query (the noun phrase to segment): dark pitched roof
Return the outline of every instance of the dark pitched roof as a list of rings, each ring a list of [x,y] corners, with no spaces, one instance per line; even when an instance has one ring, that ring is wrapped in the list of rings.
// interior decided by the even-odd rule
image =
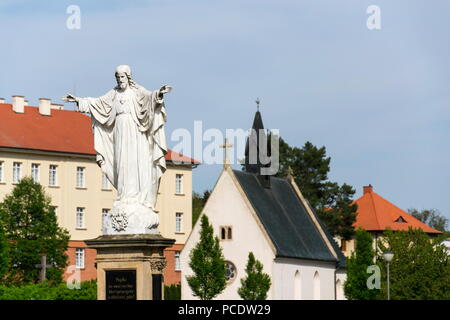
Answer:
[[[234,170],[233,171],[238,181],[256,212],[260,220],[276,248],[276,257],[297,258],[335,262],[338,262],[329,249],[291,184],[287,179],[270,177],[270,188],[265,188],[255,174]],[[322,227],[337,253],[341,267],[345,265],[345,259],[334,241],[327,231]]]

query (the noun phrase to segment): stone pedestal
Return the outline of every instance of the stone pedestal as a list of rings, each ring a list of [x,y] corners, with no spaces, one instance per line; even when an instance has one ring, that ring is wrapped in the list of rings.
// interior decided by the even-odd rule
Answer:
[[[94,239],[85,241],[89,247],[97,250],[96,265],[97,263],[97,296],[98,300],[128,299],[145,300],[155,300],[162,299],[163,295],[163,279],[162,275],[166,262],[163,252],[164,249],[170,247],[174,244],[175,240],[171,239],[167,239],[158,234],[138,234],[134,235],[104,235]]]

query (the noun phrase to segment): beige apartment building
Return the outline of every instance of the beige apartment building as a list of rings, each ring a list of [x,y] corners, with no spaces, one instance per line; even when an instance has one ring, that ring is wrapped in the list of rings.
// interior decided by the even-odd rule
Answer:
[[[50,99],[39,99],[39,107],[28,106],[23,96],[13,96],[12,104],[8,104],[0,97],[0,200],[13,189],[23,176],[30,176],[42,185],[50,196],[55,207],[59,224],[69,231],[71,237],[68,253],[70,266],[65,274],[65,278],[74,277],[78,273],[82,281],[96,278],[95,259],[95,250],[87,248],[84,240],[95,238],[101,234],[103,213],[111,209],[117,193],[102,173],[95,161],[96,154],[94,149],[90,117],[74,111],[64,110],[62,105],[51,104]],[[160,232],[165,237],[175,239],[175,244],[164,252],[168,262],[164,275],[166,284],[180,283],[179,255],[192,228],[192,170],[199,162],[169,150],[166,156],[167,170],[162,178],[157,203],[157,209],[160,215]]]

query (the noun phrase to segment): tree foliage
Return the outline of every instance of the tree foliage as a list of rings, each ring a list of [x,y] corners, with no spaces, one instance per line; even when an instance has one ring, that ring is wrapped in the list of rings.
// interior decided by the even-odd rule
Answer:
[[[438,210],[434,209],[425,209],[420,211],[416,209],[410,208],[412,209],[408,209],[408,213],[410,214],[417,219],[435,229],[440,231],[445,232],[448,224],[448,220],[446,217],[442,216]]]
[[[350,240],[354,234],[354,229],[353,224],[356,220],[356,215],[357,205],[353,203],[353,197],[356,191],[348,184],[339,185],[338,183],[329,181],[328,176],[330,169],[331,158],[326,156],[326,147],[317,148],[310,141],[306,142],[302,148],[292,147],[288,144],[280,137],[279,142],[279,153],[280,169],[276,176],[286,177],[290,167],[295,181],[300,188],[304,196],[319,216],[321,220],[326,226],[332,236],[339,236],[346,240]]]
[[[198,219],[211,193],[211,191],[209,190],[205,190],[202,196],[198,193],[194,192],[192,198],[192,226],[194,226]]]
[[[62,275],[67,264],[67,257],[65,253],[68,246],[69,232],[58,226],[57,219],[54,208],[50,204],[50,197],[46,195],[41,185],[27,177],[22,180],[4,200],[0,205],[0,217],[4,227],[5,233],[9,246],[9,265],[6,281],[17,284],[38,282],[39,278],[39,271],[35,266],[40,263],[40,255],[44,253],[47,257],[47,263],[52,264],[53,268],[47,269],[47,279],[58,283],[62,281]]]
[[[246,268],[246,277],[241,279],[241,286],[238,290],[238,293],[242,299],[247,300],[267,300],[267,293],[271,285],[271,281],[269,275],[263,272],[263,266],[261,262],[255,259],[254,254],[250,251]]]
[[[194,275],[186,277],[188,283],[194,295],[203,300],[211,300],[225,289],[226,283],[226,266],[218,238],[214,237],[213,228],[209,223],[208,217],[204,214],[201,218],[200,240],[195,247],[190,253],[190,261],[189,265],[194,273]]]
[[[371,234],[360,228],[356,232],[355,237],[356,247],[351,257],[347,259],[347,279],[344,285],[344,291],[348,300],[371,300],[376,299],[379,293],[377,289],[369,289],[367,285],[367,280],[369,275],[367,272],[367,268],[375,263],[375,252],[373,249],[373,240]]]
[[[0,283],[1,283],[8,270],[9,264],[9,248],[3,225],[1,219],[0,221]]]
[[[445,300],[450,300],[450,261],[446,247],[442,244],[440,238],[431,238],[420,229],[413,229],[411,228],[407,231],[394,231],[389,230],[384,233],[384,241],[379,242],[379,252],[392,251],[394,254],[393,260],[390,264],[390,291],[391,299],[400,300],[436,300],[440,299]],[[382,280],[381,284],[382,298],[387,297],[386,286],[386,263],[380,258],[378,263],[382,271]]]

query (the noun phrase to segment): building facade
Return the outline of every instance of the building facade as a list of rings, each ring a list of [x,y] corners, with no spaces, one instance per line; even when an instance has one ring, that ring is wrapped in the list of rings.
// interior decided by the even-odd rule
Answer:
[[[40,99],[39,107],[27,106],[23,97],[14,95],[12,104],[5,104],[4,99],[0,99],[0,200],[13,189],[22,177],[29,176],[42,185],[50,196],[57,215],[58,223],[70,233],[70,239],[68,252],[69,264],[65,277],[84,281],[96,278],[95,258],[96,250],[87,248],[84,240],[95,238],[102,234],[102,215],[111,209],[117,193],[102,173],[96,161],[90,117],[74,111],[66,110],[60,105],[52,105],[49,99]],[[164,253],[169,262],[164,275],[166,284],[180,283],[179,261],[177,260],[192,226],[192,170],[198,163],[194,160],[169,150],[166,156],[167,169],[161,181],[156,208],[160,215],[160,232],[165,237],[175,239],[175,244]]]

